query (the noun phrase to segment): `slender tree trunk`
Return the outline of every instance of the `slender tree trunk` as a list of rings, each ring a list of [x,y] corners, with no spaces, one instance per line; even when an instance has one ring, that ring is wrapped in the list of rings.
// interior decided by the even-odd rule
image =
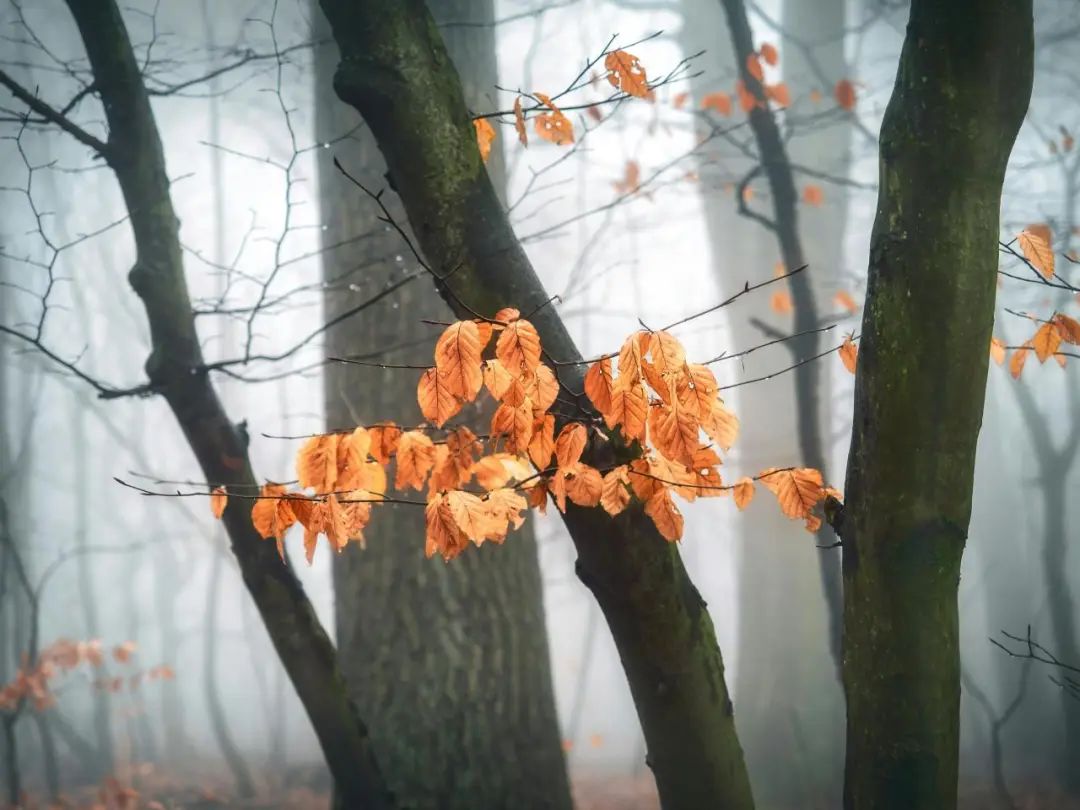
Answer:
[[[150,381],[170,406],[207,480],[246,493],[258,488],[242,435],[227,416],[206,372],[185,280],[177,219],[169,194],[169,184],[160,137],[124,23],[115,0],[67,0],[80,32],[108,124],[108,140],[103,144],[77,129],[72,134],[99,152],[116,174],[130,217],[138,257],[128,279],[146,307],[153,350],[145,369]],[[295,575],[278,557],[273,543],[264,541],[252,526],[250,502],[230,497],[223,519],[244,579],[311,720],[342,799],[347,806],[381,808],[393,805],[369,744],[367,732],[345,690],[333,647]],[[31,94],[23,93],[19,98],[41,113],[43,109]]]
[[[1018,379],[1013,386],[1041,473],[1037,481],[1041,501],[1043,526],[1041,562],[1055,657],[1067,662],[1080,661],[1080,638],[1077,631],[1077,607],[1072,588],[1069,563],[1068,495],[1067,486],[1080,443],[1080,416],[1076,416],[1080,386],[1073,380],[1068,380],[1069,392],[1066,408],[1074,420],[1058,446],[1050,428],[1026,382]],[[1058,756],[1058,767],[1061,783],[1070,793],[1080,792],[1080,705],[1073,694],[1063,689],[1060,696],[1062,721],[1064,725],[1064,743]]]
[[[970,515],[976,441],[982,416],[995,290],[1000,198],[1005,166],[1031,94],[1033,44],[1031,0],[960,0],[949,4],[914,0],[894,90],[882,123],[879,201],[870,247],[869,282],[856,380],[853,438],[846,485],[847,505],[836,522],[843,544],[845,652],[843,674],[848,706],[845,808],[936,810],[956,807],[959,731],[958,579]]]
[[[37,728],[41,754],[41,765],[46,791],[50,801],[56,801],[61,791],[61,778],[55,740],[48,715],[38,711],[33,711],[31,715]]]
[[[552,686],[540,572],[534,534],[529,523],[505,546],[482,548],[448,565],[421,553],[425,526],[421,509],[384,508],[366,532],[367,549],[334,558],[337,633],[343,670],[371,733],[390,787],[409,806],[442,808],[517,807],[569,808],[571,804]],[[328,143],[351,131],[351,137],[320,155],[327,318],[331,319],[414,268],[400,237],[377,222],[373,208],[331,163],[334,156],[371,186],[380,185],[387,166],[356,113],[331,92],[337,53],[332,45],[322,49],[317,65],[318,140]],[[328,333],[326,354],[338,356],[403,347],[380,356],[388,362],[413,362],[437,334],[424,320],[446,321],[452,315],[428,279],[423,277]],[[415,373],[338,364],[327,367],[324,380],[328,427],[334,428],[392,418],[407,426],[423,422],[416,400]],[[437,22],[470,23],[446,28],[447,49],[461,71],[466,100],[475,107],[489,106],[485,97],[497,82],[493,0],[436,0],[429,5]],[[504,182],[501,149],[496,146],[487,167],[497,188]],[[463,419],[478,433],[485,433],[491,412],[475,409]],[[330,36],[320,12],[320,39]]]
[[[437,286],[458,317],[474,317],[473,312],[492,314],[508,304],[530,314],[548,354],[558,362],[577,362],[581,358],[513,232],[482,163],[460,83],[429,13],[418,0],[377,0],[360,5],[352,0],[321,0],[342,56],[333,81],[338,96],[362,113],[386,161],[390,180],[400,197],[421,248],[443,281]],[[622,659],[648,746],[648,757],[665,810],[752,807],[750,789],[724,680],[722,659],[705,605],[686,574],[677,547],[664,541],[640,507],[632,507],[613,520],[599,508],[568,507],[565,520],[578,552],[577,572],[602,607]],[[617,451],[613,442],[591,442],[584,459],[601,469],[611,465]],[[582,391],[583,369],[578,365],[558,365],[564,397]]]

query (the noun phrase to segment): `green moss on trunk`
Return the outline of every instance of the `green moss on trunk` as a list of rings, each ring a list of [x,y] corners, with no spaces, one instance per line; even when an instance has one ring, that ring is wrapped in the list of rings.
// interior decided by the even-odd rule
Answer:
[[[882,126],[879,200],[870,251],[868,295],[863,322],[843,530],[844,618],[844,678],[848,707],[845,807],[876,810],[956,807],[960,696],[957,597],[960,563],[970,516],[976,441],[981,421],[995,293],[1000,196],[1006,163],[1030,96],[1033,54],[1031,0],[967,0],[949,3],[914,0],[894,91]]]
[[[578,361],[581,356],[553,308],[543,306],[548,297],[514,234],[483,168],[460,84],[428,12],[419,0],[320,0],[342,54],[334,85],[340,97],[359,111],[372,130],[421,247],[438,275],[454,272],[440,290],[460,318],[512,305],[531,315],[548,353],[558,361]],[[614,521],[601,510],[569,507],[565,519],[578,552],[578,574],[596,596],[611,629],[631,687],[663,806],[668,810],[752,807],[749,784],[736,734],[718,646],[705,606],[684,570],[676,547],[665,542],[639,508]],[[566,397],[582,390],[582,367],[561,366],[558,372]],[[612,452],[611,445],[590,448],[586,459],[595,466],[605,467],[604,453]]]

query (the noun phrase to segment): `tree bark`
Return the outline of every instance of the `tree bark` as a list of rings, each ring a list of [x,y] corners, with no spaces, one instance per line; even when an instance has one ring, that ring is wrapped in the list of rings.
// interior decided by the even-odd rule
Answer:
[[[352,695],[368,723],[388,784],[404,805],[421,808],[530,807],[570,810],[571,800],[552,687],[541,578],[532,524],[527,524],[506,544],[463,556],[450,565],[423,556],[420,541],[426,531],[422,509],[383,508],[366,531],[367,549],[334,557],[335,604],[339,657]],[[332,83],[338,50],[332,45],[322,48],[316,62],[317,141],[335,145],[319,155],[326,318],[330,320],[409,271],[412,259],[397,233],[384,228],[370,205],[332,164],[333,156],[371,187],[381,186],[386,167],[374,141],[356,113],[333,94]],[[399,347],[379,356],[379,361],[408,363],[428,352],[437,332],[423,320],[445,321],[453,317],[426,277],[412,282],[358,316],[343,322],[327,334],[326,355],[339,356]],[[403,425],[421,424],[414,372],[331,364],[324,375],[327,424],[331,428],[393,419]],[[470,22],[446,30],[447,49],[460,69],[466,98],[473,106],[487,106],[483,94],[497,82],[493,0],[440,0],[429,4],[437,22]],[[457,421],[485,434],[492,410],[473,408]],[[497,143],[487,167],[495,185],[503,185],[501,149]],[[315,3],[319,26],[314,39],[326,39],[330,32]]]
[[[442,280],[436,285],[458,317],[474,317],[472,310],[490,315],[510,304],[529,314],[551,358],[572,363],[581,358],[517,240],[481,162],[461,86],[431,17],[421,2],[321,0],[342,56],[333,83],[340,98],[357,108],[369,126],[387,163],[390,182],[399,194],[421,248]],[[631,687],[664,808],[751,808],[750,789],[723,675],[722,660],[706,608],[685,572],[676,546],[665,542],[639,506],[613,520],[601,510],[568,506],[565,520],[578,552],[577,573],[597,598],[611,629]],[[564,397],[580,396],[584,370],[579,366],[557,366]],[[607,467],[617,451],[612,443],[593,441],[585,457],[594,466]]]
[[[786,539],[795,533],[789,522],[774,536],[749,538],[740,568],[740,631],[738,696],[744,724],[742,737],[751,766],[767,767],[779,757],[789,764],[781,773],[762,776],[758,799],[793,805],[805,801],[838,801],[840,795],[842,698],[839,680],[842,607],[839,552],[815,547],[830,545],[827,527],[798,541]],[[843,208],[826,223],[824,212],[811,212],[809,229],[799,225],[803,213],[789,146],[802,149],[803,163],[815,166],[830,158],[846,166],[845,139],[800,131],[800,138],[786,141],[771,107],[758,105],[747,116],[757,149],[756,160],[770,192],[771,210],[765,214],[780,260],[788,271],[807,265],[808,269],[786,281],[794,310],[789,325],[765,333],[770,338],[809,332],[822,326],[819,302],[842,252]],[[828,367],[811,361],[793,370],[794,400],[778,400],[773,385],[739,392],[740,410],[747,415],[744,443],[762,442],[761,433],[779,433],[783,442],[797,441],[797,454],[783,448],[799,464],[819,469],[828,477],[824,437],[828,422],[821,405],[827,402]],[[798,36],[817,43],[834,38],[828,49],[840,57],[830,60],[835,80],[843,77],[844,0],[814,3],[784,3],[783,26]],[[744,0],[722,0],[734,63],[740,79],[757,99],[767,99],[761,83],[748,73],[747,60],[756,50]],[[807,89],[791,81],[809,74],[807,58],[789,41],[784,47],[781,63],[794,99]],[[793,362],[816,356],[822,349],[821,335],[814,333],[785,341]],[[763,274],[771,270],[771,260],[757,268]],[[814,235],[807,243],[802,238],[804,232]],[[839,155],[824,152],[837,146]]]
[[[241,435],[228,418],[207,373],[195,327],[184,274],[177,219],[171,200],[162,146],[150,104],[122,17],[114,0],[67,0],[83,41],[107,119],[109,134],[100,151],[118,180],[131,221],[138,257],[128,279],[146,307],[153,350],[145,368],[152,386],[165,397],[208,481],[242,492],[254,492],[257,485]],[[367,732],[346,692],[332,645],[293,572],[279,560],[274,544],[261,539],[251,523],[250,501],[230,498],[223,519],[246,584],[310,718],[343,801],[349,807],[385,808],[392,804],[369,744]]]
[[[855,396],[854,428],[846,483],[847,505],[837,522],[843,545],[845,645],[843,674],[848,708],[844,807],[912,810],[956,807],[959,729],[958,579],[970,515],[976,442],[982,415],[994,303],[1001,189],[1007,160],[1030,97],[1033,67],[1032,7],[1030,0],[960,1],[946,4],[914,0],[895,86],[881,127],[879,199],[870,248],[868,295],[864,313]]]

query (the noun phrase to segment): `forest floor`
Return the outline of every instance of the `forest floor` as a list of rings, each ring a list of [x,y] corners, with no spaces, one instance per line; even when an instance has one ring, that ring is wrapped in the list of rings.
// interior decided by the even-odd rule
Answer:
[[[17,810],[195,810],[327,810],[330,801],[325,772],[315,767],[291,769],[276,789],[264,784],[257,799],[242,799],[235,796],[224,773],[195,780],[190,774],[182,776],[145,764],[135,768],[126,781],[108,779],[99,785],[71,788],[56,801],[50,803],[38,794],[29,794]],[[571,776],[575,810],[660,810],[651,774],[626,775],[578,771]],[[1010,798],[1001,797],[992,787],[961,790],[959,806],[963,810],[1080,810],[1080,799],[1070,799],[1059,791],[1040,786],[1014,787]],[[829,803],[811,803],[789,808],[769,807],[760,810],[826,810]],[[15,810],[1,802],[0,810]]]

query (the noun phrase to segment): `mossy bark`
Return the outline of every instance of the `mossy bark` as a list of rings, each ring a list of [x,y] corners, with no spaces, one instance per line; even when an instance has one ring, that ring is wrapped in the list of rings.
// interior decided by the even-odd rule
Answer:
[[[339,96],[363,114],[387,163],[389,180],[400,197],[424,254],[440,277],[453,273],[436,285],[459,317],[473,317],[473,311],[490,315],[506,305],[530,314],[552,359],[573,362],[581,358],[524,253],[485,172],[458,78],[430,15],[420,1],[321,0],[342,56],[333,84]],[[564,517],[578,552],[577,573],[595,595],[610,626],[631,687],[663,806],[669,810],[684,808],[750,808],[752,799],[724,680],[722,660],[708,612],[685,572],[676,546],[666,543],[638,507],[613,520],[601,510],[570,507]],[[583,367],[558,366],[563,395],[581,401]],[[586,458],[597,467],[610,463],[613,444],[594,441]]]
[[[369,726],[387,782],[403,806],[444,810],[507,807],[570,810],[571,800],[553,692],[537,548],[531,520],[501,546],[489,544],[448,564],[423,557],[424,510],[384,508],[365,532],[367,547],[334,558],[335,607],[339,658],[351,692]],[[398,234],[377,221],[378,211],[332,164],[335,158],[367,186],[382,187],[387,166],[355,110],[335,97],[332,82],[339,56],[332,41],[318,51],[316,70],[317,139],[334,145],[318,154],[326,319],[334,319],[418,268]],[[429,358],[438,329],[425,322],[454,318],[427,276],[414,281],[328,331],[327,356],[366,355],[378,362],[415,364]],[[327,425],[333,428],[392,419],[405,426],[424,421],[415,398],[418,372],[331,363],[324,374]],[[493,0],[438,0],[429,4],[437,22],[471,23],[445,28],[448,51],[460,69],[466,100],[480,105],[497,77]],[[487,434],[492,409],[471,407],[453,421]],[[496,143],[486,168],[496,188],[502,184],[501,144]],[[313,2],[317,41],[330,37],[323,15]],[[403,223],[406,218],[389,194],[386,200]]]
[[[144,305],[150,326],[152,353],[145,366],[150,381],[172,410],[207,480],[246,493],[258,489],[242,437],[226,414],[205,369],[186,284],[178,232],[179,223],[172,204],[161,140],[137,62],[116,0],[67,0],[83,41],[110,131],[103,156],[117,177],[130,218],[138,259],[128,278]],[[231,498],[223,518],[243,579],[257,606],[276,649],[308,713],[338,789],[347,807],[386,808],[392,805],[370,747],[367,732],[347,694],[336,662],[335,651],[294,573],[279,560],[273,543],[262,540],[251,523],[251,501]]]
[[[868,288],[856,381],[854,423],[846,486],[847,504],[839,523],[843,546],[844,610],[844,681],[848,707],[845,807],[906,810],[956,807],[960,698],[957,593],[961,559],[970,517],[976,442],[982,416],[995,292],[1000,196],[1007,160],[1028,104],[1033,76],[1032,0],[960,0],[950,3],[914,0],[895,85],[881,129],[879,204],[871,239]]]

